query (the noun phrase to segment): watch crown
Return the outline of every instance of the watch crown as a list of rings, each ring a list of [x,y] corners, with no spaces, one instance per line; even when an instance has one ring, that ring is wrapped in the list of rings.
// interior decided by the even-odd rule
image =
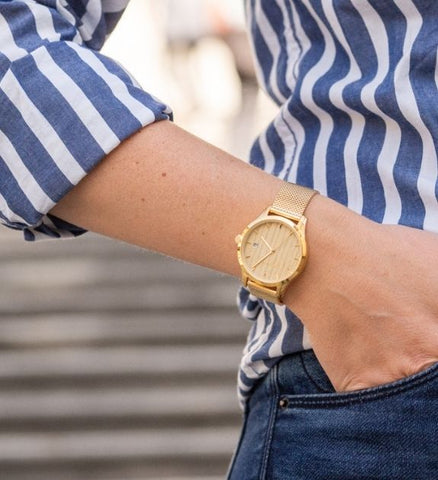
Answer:
[[[238,246],[241,242],[242,240],[242,236],[243,235],[240,234],[236,235],[235,240],[236,244],[238,244]]]

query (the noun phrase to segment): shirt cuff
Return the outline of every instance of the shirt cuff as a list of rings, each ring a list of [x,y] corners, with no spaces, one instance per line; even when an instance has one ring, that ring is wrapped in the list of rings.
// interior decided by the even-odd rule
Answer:
[[[99,53],[72,42],[55,42],[43,46],[12,62],[0,83],[0,222],[9,227],[22,230],[26,240],[77,236],[85,231],[48,214],[52,207],[107,155],[124,140],[143,127],[156,121],[172,118],[171,110],[162,102],[143,90],[118,63]]]

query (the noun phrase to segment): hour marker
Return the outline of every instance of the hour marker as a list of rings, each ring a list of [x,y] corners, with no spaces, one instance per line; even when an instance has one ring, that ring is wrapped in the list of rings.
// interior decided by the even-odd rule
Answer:
[[[253,243],[253,247],[257,247],[260,245],[257,243]]]

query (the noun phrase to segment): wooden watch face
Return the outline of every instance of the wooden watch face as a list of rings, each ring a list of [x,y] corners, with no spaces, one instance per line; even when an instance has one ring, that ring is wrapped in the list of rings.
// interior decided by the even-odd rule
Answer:
[[[266,284],[275,284],[283,281],[293,276],[300,266],[303,258],[302,241],[297,231],[289,222],[285,221],[281,218],[277,217],[273,219],[266,219],[255,223],[243,236],[241,246],[241,261],[248,273],[255,279]]]

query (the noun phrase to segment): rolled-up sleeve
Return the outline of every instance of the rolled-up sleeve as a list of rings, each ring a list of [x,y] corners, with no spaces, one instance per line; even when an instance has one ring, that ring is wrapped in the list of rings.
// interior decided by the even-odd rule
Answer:
[[[119,64],[88,47],[82,40],[73,17],[69,18],[55,7],[28,1],[0,2],[0,220],[4,225],[24,231],[25,239],[72,237],[84,232],[81,228],[63,222],[48,214],[52,207],[107,155],[125,139],[148,124],[171,117],[170,108],[142,89]]]

